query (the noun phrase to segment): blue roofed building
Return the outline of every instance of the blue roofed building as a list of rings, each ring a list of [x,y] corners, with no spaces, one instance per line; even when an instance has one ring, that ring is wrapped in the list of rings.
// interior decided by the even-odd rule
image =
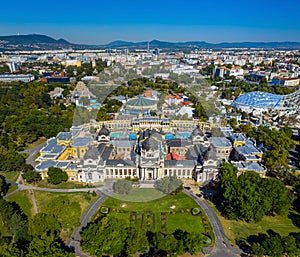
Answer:
[[[266,176],[267,169],[261,164],[256,162],[232,162],[232,163],[236,168],[237,166],[238,171],[238,175],[240,175],[244,173],[245,172],[249,171],[253,171],[257,173],[262,177],[265,178]]]
[[[283,95],[279,95],[268,93],[269,92],[253,91],[255,92],[250,92],[242,95],[236,98],[232,104],[232,107],[248,112],[252,111],[254,109],[259,109],[263,111],[266,111],[270,109],[280,110],[282,108],[283,102]]]
[[[37,161],[50,160],[54,160],[58,158],[64,151],[66,148],[66,146],[58,144],[57,138],[52,138],[48,140],[46,146],[40,150],[40,155],[37,160]]]
[[[208,139],[210,140],[209,141],[214,148],[216,152],[217,157],[220,159],[222,159],[227,160],[229,157],[232,149],[232,145],[230,140],[228,138],[222,137],[212,137]]]
[[[234,147],[233,158],[236,161],[255,162],[260,162],[262,159],[263,152],[250,141],[249,142],[248,140],[244,146]]]

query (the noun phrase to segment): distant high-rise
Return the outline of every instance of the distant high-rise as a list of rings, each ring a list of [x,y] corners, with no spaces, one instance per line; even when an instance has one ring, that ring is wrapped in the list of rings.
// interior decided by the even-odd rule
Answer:
[[[20,70],[20,68],[18,64],[14,62],[10,62],[12,63],[7,63],[7,64],[9,68],[11,73],[14,73]]]

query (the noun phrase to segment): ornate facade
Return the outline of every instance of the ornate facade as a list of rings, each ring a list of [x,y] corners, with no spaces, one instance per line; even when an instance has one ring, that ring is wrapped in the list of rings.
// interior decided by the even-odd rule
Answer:
[[[194,127],[193,132],[185,132],[183,137],[180,133],[172,133],[157,127],[145,129],[134,130],[125,130],[118,133],[110,131],[103,123],[96,134],[87,133],[89,139],[87,144],[82,144],[81,148],[76,149],[82,154],[76,154],[70,151],[79,136],[82,142],[83,133],[77,133],[63,132],[68,134],[59,134],[60,138],[59,145],[62,147],[52,146],[60,151],[54,156],[58,157],[50,163],[41,163],[36,168],[38,171],[45,172],[49,166],[56,166],[60,163],[65,162],[66,170],[72,165],[70,180],[86,183],[95,183],[102,182],[107,179],[120,179],[128,177],[135,178],[142,180],[156,180],[168,176],[175,175],[179,178],[186,179],[194,179],[199,182],[205,183],[217,179],[219,162],[214,149],[211,145],[205,134],[199,126]],[[138,122],[152,123],[154,122],[159,126],[171,126],[167,119],[153,120],[153,118],[144,118]],[[52,139],[51,144],[55,141],[57,145],[57,140]],[[130,137],[133,133],[136,137]],[[65,158],[63,161],[61,155]],[[50,148],[46,146],[46,150]]]

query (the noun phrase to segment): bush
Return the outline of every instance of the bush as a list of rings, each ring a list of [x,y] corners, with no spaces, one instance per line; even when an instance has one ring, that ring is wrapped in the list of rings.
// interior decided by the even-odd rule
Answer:
[[[195,215],[199,215],[201,211],[200,210],[199,208],[193,208],[191,211],[192,215],[197,216]]]
[[[101,207],[100,212],[103,214],[108,214],[109,212],[109,208],[107,207],[103,207],[105,206]]]
[[[166,194],[175,193],[177,193],[181,191],[183,187],[182,185],[182,181],[175,176],[168,176],[161,179],[156,182],[156,188]]]
[[[41,174],[36,171],[32,169],[29,169],[25,171],[22,175],[23,179],[25,179],[27,183],[31,183],[38,182],[41,180]]]
[[[59,168],[55,167],[50,167],[48,170],[47,175],[48,173],[48,182],[55,185],[68,180],[68,176],[66,172]]]
[[[118,181],[114,183],[114,192],[118,194],[129,194],[132,189],[132,182],[128,180],[118,180]]]

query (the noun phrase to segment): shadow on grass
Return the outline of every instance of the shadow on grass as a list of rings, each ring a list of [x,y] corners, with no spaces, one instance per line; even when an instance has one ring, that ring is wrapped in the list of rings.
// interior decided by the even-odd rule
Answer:
[[[299,229],[300,227],[300,214],[295,213],[291,212],[290,212],[288,217],[290,218],[294,225],[298,227]]]

